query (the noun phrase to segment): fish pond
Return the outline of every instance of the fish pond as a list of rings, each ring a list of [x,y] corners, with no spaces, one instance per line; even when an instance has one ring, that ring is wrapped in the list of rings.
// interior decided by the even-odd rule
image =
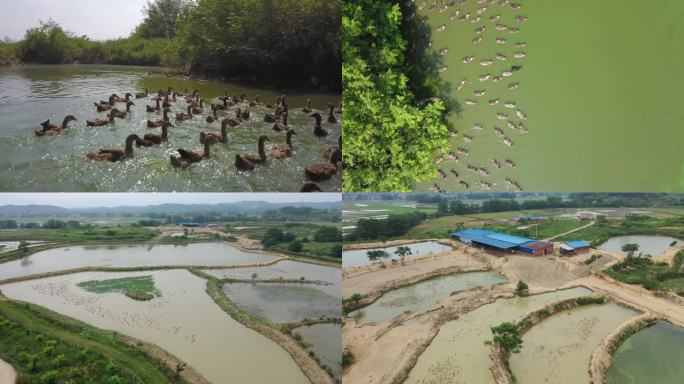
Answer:
[[[227,83],[188,80],[149,73],[159,68],[73,65],[65,66],[27,66],[0,69],[0,150],[4,155],[0,161],[0,190],[7,191],[222,191],[300,191],[304,177],[304,167],[326,163],[323,153],[327,148],[335,147],[341,131],[341,114],[336,114],[337,122],[331,124],[325,119],[328,103],[339,104],[340,95],[295,93],[282,90],[255,89]],[[161,133],[159,128],[151,129],[146,126],[147,120],[162,119],[161,113],[146,113],[146,105],[156,104],[149,98],[160,89],[166,90],[169,86],[182,93],[186,90],[198,89],[205,100],[205,112],[187,121],[175,121],[175,113],[186,112],[187,105],[183,97],[171,106],[170,120],[175,127],[169,128],[168,140],[159,146],[134,148],[134,158],[115,163],[84,160],[83,154],[113,147],[123,147],[125,138],[131,134]],[[210,157],[184,170],[173,168],[169,162],[169,155],[177,154],[176,149],[202,150],[198,133],[220,131],[220,122],[210,124],[205,121],[218,97],[224,95],[224,89],[230,96],[245,94],[248,100],[254,100],[258,94],[263,104],[250,107],[244,102],[218,113],[219,119],[234,116],[236,108],[248,108],[251,114],[250,119],[228,130],[228,143],[212,145]],[[264,114],[273,112],[265,106],[274,103],[277,95],[287,94],[289,109],[288,124],[298,133],[293,138],[294,155],[280,161],[269,157],[267,163],[251,172],[239,172],[233,164],[236,154],[256,153],[258,136],[268,135],[267,148],[285,142],[285,134],[271,130],[274,123],[264,123]],[[148,98],[135,99],[128,116],[104,127],[86,127],[85,119],[107,119],[105,112],[97,112],[93,102],[107,99],[113,92],[122,97],[127,93],[143,92],[146,87],[152,93]],[[35,137],[34,133],[45,119],[60,125],[67,114],[77,118],[58,136]],[[324,118],[321,126],[330,133],[325,137],[313,136],[314,119],[301,110],[310,97],[313,108],[320,111]],[[319,184],[324,191],[341,191],[340,174]],[[125,103],[116,106],[123,110]]]
[[[620,236],[611,238],[599,246],[599,248],[610,252],[619,253],[624,253],[621,248],[627,244],[635,243],[639,245],[639,251],[636,253],[642,253],[646,255],[657,256],[668,250],[673,242],[681,242],[681,240],[667,236],[656,236],[632,235],[630,236]]]
[[[492,348],[484,343],[492,338],[490,327],[506,321],[513,321],[528,313],[541,308],[546,305],[557,301],[587,295],[592,291],[582,287],[523,297],[517,297],[509,299],[500,299],[490,304],[486,304],[451,321],[442,326],[439,332],[427,348],[419,357],[416,364],[410,372],[405,383],[435,383],[448,382],[454,384],[468,384],[472,383],[487,384],[494,384],[494,379],[489,368],[490,364],[489,354]]]
[[[557,313],[533,327],[523,335],[523,345],[520,353],[510,355],[510,367],[517,380],[522,383],[536,384],[541,383],[567,384],[586,383],[590,382],[588,370],[592,354],[606,336],[623,322],[636,315],[637,312],[614,303],[609,303],[602,305],[595,305],[583,306]]]
[[[343,261],[343,267],[350,267],[366,265],[371,263],[368,259],[367,253],[370,251],[379,250],[385,251],[391,259],[398,259],[398,256],[394,253],[398,248],[400,246],[394,246],[392,247],[365,249],[361,249],[344,251],[342,255]],[[451,251],[453,247],[439,243],[435,241],[425,241],[400,245],[411,249],[412,255],[407,257],[412,257],[433,253],[439,253]]]
[[[329,294],[317,284],[289,283],[228,283],[223,286],[224,293],[244,311],[272,322],[281,323],[300,321],[306,319],[315,319],[323,317],[341,318],[341,296]]]
[[[442,11],[430,1],[415,1],[418,15],[414,21],[428,20],[416,43],[416,52],[429,52],[427,60],[444,71],[435,75],[461,106],[461,112],[451,118],[457,135],[451,138],[452,158],[446,157],[437,165],[447,175],[415,186],[417,190],[427,191],[436,183],[445,191],[464,191],[463,181],[476,191],[490,188],[497,191],[517,189],[508,178],[524,190],[543,191],[637,191],[672,192],[684,190],[684,153],[678,146],[684,139],[684,112],[677,103],[684,98],[684,77],[679,76],[684,32],[680,26],[684,2],[673,0],[646,3],[636,0],[570,1],[520,0],[506,4],[480,1],[458,2]],[[514,2],[522,5],[518,10],[511,7]],[[468,153],[458,153],[458,147]]]
[[[438,277],[390,291],[368,306],[349,313],[349,317],[354,317],[363,323],[387,321],[405,312],[412,312],[427,308],[448,298],[452,293],[469,289],[480,286],[488,289],[497,284],[503,283],[507,281],[505,277],[494,272],[472,272],[467,273],[443,276]]]
[[[220,309],[206,293],[206,281],[184,270],[118,273],[89,272],[9,284],[0,286],[3,294],[13,299],[33,303],[100,328],[112,330],[155,344],[178,357],[192,366],[208,380],[215,383],[233,382],[276,383],[299,384],[308,382],[305,376],[286,351],[269,339],[237,322]],[[136,301],[118,292],[94,293],[78,286],[85,282],[104,281],[136,276],[151,276],[160,295],[148,301]]]
[[[326,323],[299,327],[292,330],[302,335],[303,340],[311,345],[310,350],[314,352],[321,362],[331,369],[333,378],[339,380],[341,376],[342,353],[341,338],[342,329],[340,324]]]
[[[605,384],[634,384],[643,383],[666,384],[680,384],[684,375],[684,328],[677,327],[665,322],[659,322],[651,326],[643,329],[631,336],[620,345],[613,356],[613,362],[606,373]]]
[[[189,244],[154,244],[140,245],[136,244],[118,245],[88,245],[57,248],[38,252],[20,259],[0,264],[0,280],[17,277],[84,267],[134,267],[172,265],[223,265],[244,264],[266,262],[275,258],[274,256],[258,253],[246,252],[225,243],[191,243]]]

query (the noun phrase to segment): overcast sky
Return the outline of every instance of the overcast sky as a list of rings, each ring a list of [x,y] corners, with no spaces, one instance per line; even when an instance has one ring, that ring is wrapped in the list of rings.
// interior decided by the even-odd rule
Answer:
[[[341,201],[341,193],[0,193],[0,205],[27,205],[31,204],[52,205],[68,208],[87,207],[108,207],[125,205],[140,206],[168,203],[193,204],[207,204],[226,203],[244,201],[264,201],[277,203],[282,202],[294,203],[305,202],[322,202]]]
[[[143,6],[147,4],[147,0],[4,0],[0,0],[0,38],[8,37],[13,40],[21,39],[27,29],[38,26],[40,20],[46,21],[51,18],[60,24],[64,29],[72,32],[78,36],[85,35],[95,40],[102,40],[120,37],[127,37],[143,19],[142,10]]]

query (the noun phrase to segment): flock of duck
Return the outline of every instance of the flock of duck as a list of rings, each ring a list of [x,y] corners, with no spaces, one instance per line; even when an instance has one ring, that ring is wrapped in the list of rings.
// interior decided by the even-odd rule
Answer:
[[[504,16],[495,12],[506,7],[516,11],[522,8],[521,4],[505,0],[461,0],[453,1],[439,0],[428,4],[424,2],[418,5],[418,9],[442,13],[450,12],[449,19],[455,22],[474,24],[474,32],[473,45],[481,45],[487,37],[491,38],[498,51],[487,57],[464,56],[461,61],[465,65],[477,65],[485,69],[496,63],[514,61],[510,67],[506,66],[499,72],[485,72],[472,79],[462,79],[455,85],[455,92],[463,92],[468,84],[476,84],[470,96],[466,96],[463,103],[468,109],[483,105],[487,108],[492,107],[492,130],[498,141],[507,147],[512,147],[516,144],[505,128],[516,134],[525,134],[529,132],[526,126],[527,114],[519,107],[515,101],[493,98],[482,100],[488,93],[486,86],[488,82],[496,83],[508,82],[504,89],[510,92],[514,91],[520,87],[520,82],[510,80],[523,68],[520,61],[526,57],[526,42],[522,41],[509,42],[505,34],[516,35],[520,33],[520,28],[504,24]],[[492,190],[496,185],[484,179],[492,174],[486,167],[467,164],[465,170],[481,178],[477,183],[482,190]],[[459,133],[465,145],[478,141],[477,133],[485,129],[485,124],[477,122],[471,126],[472,134],[455,132],[450,133],[450,137],[456,137]],[[460,163],[461,158],[469,156],[470,152],[464,145],[438,158],[436,164],[449,160]],[[459,186],[467,190],[471,188],[471,184],[464,180],[455,168],[447,171],[438,167],[438,174],[443,179],[456,178]],[[508,157],[502,160],[493,157],[491,161],[493,172],[506,168],[516,168],[516,163]],[[506,188],[522,192],[520,184],[507,176],[504,180]],[[518,14],[513,21],[519,25],[526,22],[528,17]],[[445,24],[436,27],[436,33],[445,33],[449,27]],[[442,48],[437,51],[439,56],[449,55],[449,48]],[[445,192],[439,184],[435,183],[431,189],[436,192]],[[452,9],[456,6],[466,6],[470,1],[477,4],[469,10],[464,7]],[[514,47],[513,52],[508,54],[501,53],[506,46]],[[438,68],[438,72],[443,73],[449,69],[447,65]],[[432,49],[432,41],[427,41],[427,49]]]
[[[257,142],[256,153],[236,154],[234,158],[234,166],[241,171],[253,171],[259,167],[267,166],[269,156],[275,160],[285,159],[294,155],[294,148],[292,137],[298,133],[288,124],[289,107],[285,95],[279,96],[274,104],[262,103],[258,95],[252,100],[248,100],[244,94],[228,96],[228,90],[220,97],[211,106],[204,119],[209,127],[220,121],[220,131],[200,132],[199,139],[202,150],[177,148],[178,155],[169,155],[169,164],[175,168],[184,169],[211,156],[211,147],[217,143],[228,143],[228,128],[237,128],[243,123],[255,118],[248,108],[265,106],[268,111],[264,113],[263,122],[272,123],[272,130],[276,133],[284,133],[285,141],[270,148],[267,155],[265,144],[269,139],[267,135],[260,135]],[[86,127],[98,127],[112,125],[117,118],[123,119],[131,113],[130,107],[135,105],[133,99],[150,99],[155,104],[146,106],[147,113],[162,113],[162,119],[151,119],[147,121],[147,128],[160,128],[159,132],[140,135],[134,133],[127,136],[123,147],[103,148],[96,152],[84,153],[84,159],[95,161],[120,162],[134,157],[134,147],[150,147],[160,145],[168,140],[170,128],[176,128],[169,118],[173,106],[185,102],[181,112],[175,114],[175,122],[188,121],[205,114],[204,100],[198,90],[182,93],[175,92],[170,86],[166,91],[160,90],[154,95],[149,95],[147,88],[144,93],[126,93],[123,98],[114,93],[106,100],[95,101],[94,106],[97,112],[106,112],[108,118],[95,118],[86,120]],[[342,158],[341,153],[342,137],[338,136],[338,146],[325,149],[321,155],[327,162],[306,167],[304,173],[305,180],[301,192],[323,191],[316,182],[328,180],[340,170]],[[323,117],[320,112],[311,107],[311,98],[301,110],[313,119],[312,135],[319,137],[328,136],[329,132],[323,126]],[[42,128],[34,133],[38,137],[59,135],[71,121],[78,121],[73,115],[67,115],[59,126],[48,120],[40,124]],[[337,108],[332,104],[327,105],[326,124],[335,124],[338,120],[337,115],[342,114],[341,103]],[[234,108],[234,116],[228,116],[230,107]],[[124,104],[125,108],[119,109],[118,103]],[[223,112],[224,116],[220,118],[218,112]]]

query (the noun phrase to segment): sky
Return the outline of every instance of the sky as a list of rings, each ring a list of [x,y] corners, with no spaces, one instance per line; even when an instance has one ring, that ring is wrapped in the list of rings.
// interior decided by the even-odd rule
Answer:
[[[289,203],[310,202],[330,202],[341,201],[341,193],[1,193],[0,198],[0,205],[28,205],[32,204],[53,205],[68,208],[97,207],[110,207],[126,205],[135,206],[143,206],[167,203],[190,204],[208,204],[227,203],[245,201],[263,201],[276,203],[285,202]]]
[[[128,36],[143,19],[142,9],[148,0],[8,0],[0,0],[0,5],[3,9],[0,13],[0,40],[8,37],[12,40],[22,39],[26,30],[39,25],[39,20],[45,21],[51,18],[60,24],[64,29],[73,32],[76,36],[86,35],[94,40],[102,40]]]

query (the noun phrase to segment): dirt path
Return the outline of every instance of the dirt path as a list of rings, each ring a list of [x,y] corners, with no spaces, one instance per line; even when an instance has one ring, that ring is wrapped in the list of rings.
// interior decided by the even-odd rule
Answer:
[[[550,241],[556,238],[561,237],[565,235],[579,231],[589,227],[595,224],[594,220],[588,224],[571,230],[542,240],[545,241]]]
[[[12,366],[4,361],[0,359],[0,384],[14,384],[16,380],[16,372]]]

